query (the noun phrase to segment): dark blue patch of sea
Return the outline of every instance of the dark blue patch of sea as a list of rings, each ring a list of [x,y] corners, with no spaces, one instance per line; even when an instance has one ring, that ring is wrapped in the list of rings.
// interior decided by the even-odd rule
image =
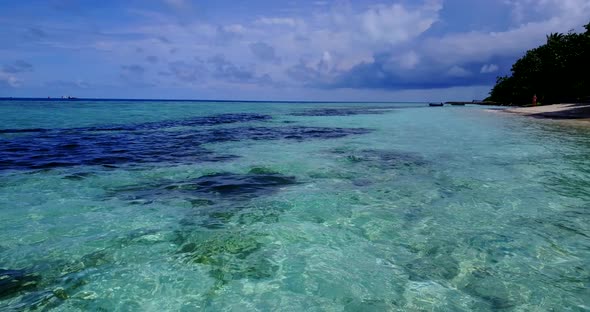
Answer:
[[[330,139],[367,133],[371,130],[364,128],[318,127],[299,126],[285,123],[280,126],[265,123],[272,119],[271,115],[252,113],[226,113],[191,118],[139,123],[126,125],[81,127],[54,129],[34,128],[0,129],[0,170],[44,169],[82,165],[100,165],[110,167],[126,164],[165,162],[174,163],[187,163],[205,161],[222,161],[238,157],[230,154],[217,154],[201,146],[208,143],[248,140],[291,140]],[[350,115],[350,108],[342,112]],[[231,124],[240,125],[227,127]]]

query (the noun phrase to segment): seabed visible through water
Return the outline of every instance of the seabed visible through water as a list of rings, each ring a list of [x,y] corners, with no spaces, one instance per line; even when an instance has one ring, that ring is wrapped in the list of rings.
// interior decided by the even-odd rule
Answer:
[[[69,311],[193,311],[197,310],[270,311],[590,311],[590,131],[522,117],[489,113],[477,106],[430,108],[423,104],[341,103],[34,102],[0,102],[0,311],[44,310]]]

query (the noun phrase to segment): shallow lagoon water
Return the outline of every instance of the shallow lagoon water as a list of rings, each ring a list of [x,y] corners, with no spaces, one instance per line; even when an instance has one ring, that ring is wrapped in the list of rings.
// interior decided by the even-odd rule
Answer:
[[[479,106],[430,108],[422,104],[334,103],[4,102],[0,106],[0,156],[0,269],[15,282],[0,285],[0,310],[52,309],[58,311],[102,310],[141,311],[247,310],[323,311],[584,311],[590,309],[590,131],[551,122],[489,112]]]

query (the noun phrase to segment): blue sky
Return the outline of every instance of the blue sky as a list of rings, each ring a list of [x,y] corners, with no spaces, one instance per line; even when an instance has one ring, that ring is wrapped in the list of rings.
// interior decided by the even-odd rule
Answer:
[[[547,33],[577,30],[590,21],[590,0],[450,0],[338,1],[316,0],[305,1],[153,0],[23,0],[0,2],[0,96],[32,96],[39,97],[69,95],[81,97],[275,100],[422,101],[459,99],[463,100],[480,99],[486,96],[497,76],[507,74],[512,63],[527,50],[544,42]]]

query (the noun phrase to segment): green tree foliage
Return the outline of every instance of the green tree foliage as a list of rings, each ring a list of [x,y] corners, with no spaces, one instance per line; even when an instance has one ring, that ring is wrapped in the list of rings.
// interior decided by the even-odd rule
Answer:
[[[547,36],[547,42],[543,45],[534,49],[527,51],[525,55],[514,63],[511,69],[511,76],[498,77],[495,85],[491,91],[488,100],[505,104],[526,104],[531,103],[533,95],[537,95],[538,101],[546,104],[564,102],[573,102],[587,100],[590,96],[590,23],[584,26],[586,30],[584,33],[576,33],[572,31],[567,34],[554,33]]]

